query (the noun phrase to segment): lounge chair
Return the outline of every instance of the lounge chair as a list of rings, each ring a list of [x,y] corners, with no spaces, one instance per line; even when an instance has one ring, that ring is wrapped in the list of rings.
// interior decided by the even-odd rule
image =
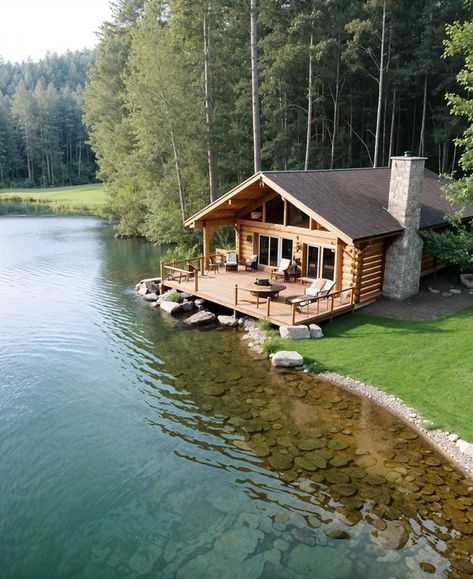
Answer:
[[[245,266],[245,270],[248,271],[255,271],[257,268],[257,264],[258,256],[253,254],[250,258],[246,259]]]
[[[271,273],[271,279],[277,279],[281,276],[286,281],[287,271],[292,260],[284,258],[283,260],[282,258],[278,267],[273,269]]]
[[[227,252],[225,267],[226,271],[237,271],[238,269],[238,257],[237,253],[233,252],[229,252],[228,254]]]
[[[318,297],[328,295],[333,288],[336,283],[332,280],[321,278],[317,278],[311,285],[304,290],[304,294],[310,296],[314,297]]]

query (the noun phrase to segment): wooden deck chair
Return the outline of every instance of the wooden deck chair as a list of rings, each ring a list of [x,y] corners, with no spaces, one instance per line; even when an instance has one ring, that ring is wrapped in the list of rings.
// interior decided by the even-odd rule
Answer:
[[[335,284],[334,280],[330,280],[323,278],[317,278],[309,287],[304,290],[304,294],[306,295],[315,297],[328,295],[333,288]]]
[[[255,271],[257,268],[257,263],[258,257],[257,255],[253,255],[245,261],[245,270],[248,271]]]
[[[280,262],[278,267],[273,269],[271,273],[271,279],[282,277],[285,281],[287,275],[287,271],[290,265],[291,261],[290,259],[283,258]]]
[[[228,254],[227,252],[225,267],[226,271],[237,271],[238,269],[238,256],[236,252],[229,252]]]

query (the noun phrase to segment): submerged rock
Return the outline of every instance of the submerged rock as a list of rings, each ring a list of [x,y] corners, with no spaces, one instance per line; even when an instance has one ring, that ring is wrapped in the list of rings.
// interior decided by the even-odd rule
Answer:
[[[317,579],[343,579],[349,576],[352,570],[352,562],[339,550],[331,547],[311,546],[300,544],[293,549],[289,555],[286,572],[280,576],[287,578],[300,577],[317,577]]]
[[[386,521],[386,527],[384,531],[377,531],[371,535],[372,540],[386,549],[393,550],[399,550],[406,544],[409,538],[409,533],[405,525],[400,521]]]

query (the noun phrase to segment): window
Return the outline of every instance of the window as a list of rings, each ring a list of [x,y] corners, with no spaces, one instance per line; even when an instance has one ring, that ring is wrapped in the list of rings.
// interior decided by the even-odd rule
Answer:
[[[242,219],[256,221],[262,222],[263,208],[264,207],[260,206],[256,208],[247,213],[242,216]]]
[[[289,239],[264,235],[259,235],[259,264],[277,268],[282,258],[292,259],[293,240]]]
[[[266,222],[270,223],[279,224],[284,224],[284,203],[280,196],[278,196],[266,202]]]
[[[289,203],[288,204],[288,218],[287,225],[295,226],[298,227],[309,228],[310,224],[310,220],[309,216],[302,211],[300,209]]]
[[[314,246],[309,245],[307,248],[307,253],[306,276],[312,278],[324,278],[334,280],[335,274],[335,249],[330,247]]]

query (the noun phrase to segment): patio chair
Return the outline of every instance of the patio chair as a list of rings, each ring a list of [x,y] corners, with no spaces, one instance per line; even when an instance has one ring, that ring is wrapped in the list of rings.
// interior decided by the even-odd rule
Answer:
[[[248,271],[255,271],[257,268],[257,264],[258,256],[253,254],[250,258],[246,259],[245,266],[245,270]]]
[[[333,288],[335,284],[334,280],[330,280],[323,278],[317,278],[311,285],[304,290],[304,294],[310,296],[314,297],[318,297],[328,295]]]
[[[237,271],[238,269],[238,257],[237,253],[233,252],[229,252],[226,257],[225,270],[228,271]]]
[[[271,273],[271,279],[277,279],[281,277],[285,280],[287,275],[287,271],[290,265],[291,261],[290,259],[283,258],[280,262],[278,267],[273,269]]]

